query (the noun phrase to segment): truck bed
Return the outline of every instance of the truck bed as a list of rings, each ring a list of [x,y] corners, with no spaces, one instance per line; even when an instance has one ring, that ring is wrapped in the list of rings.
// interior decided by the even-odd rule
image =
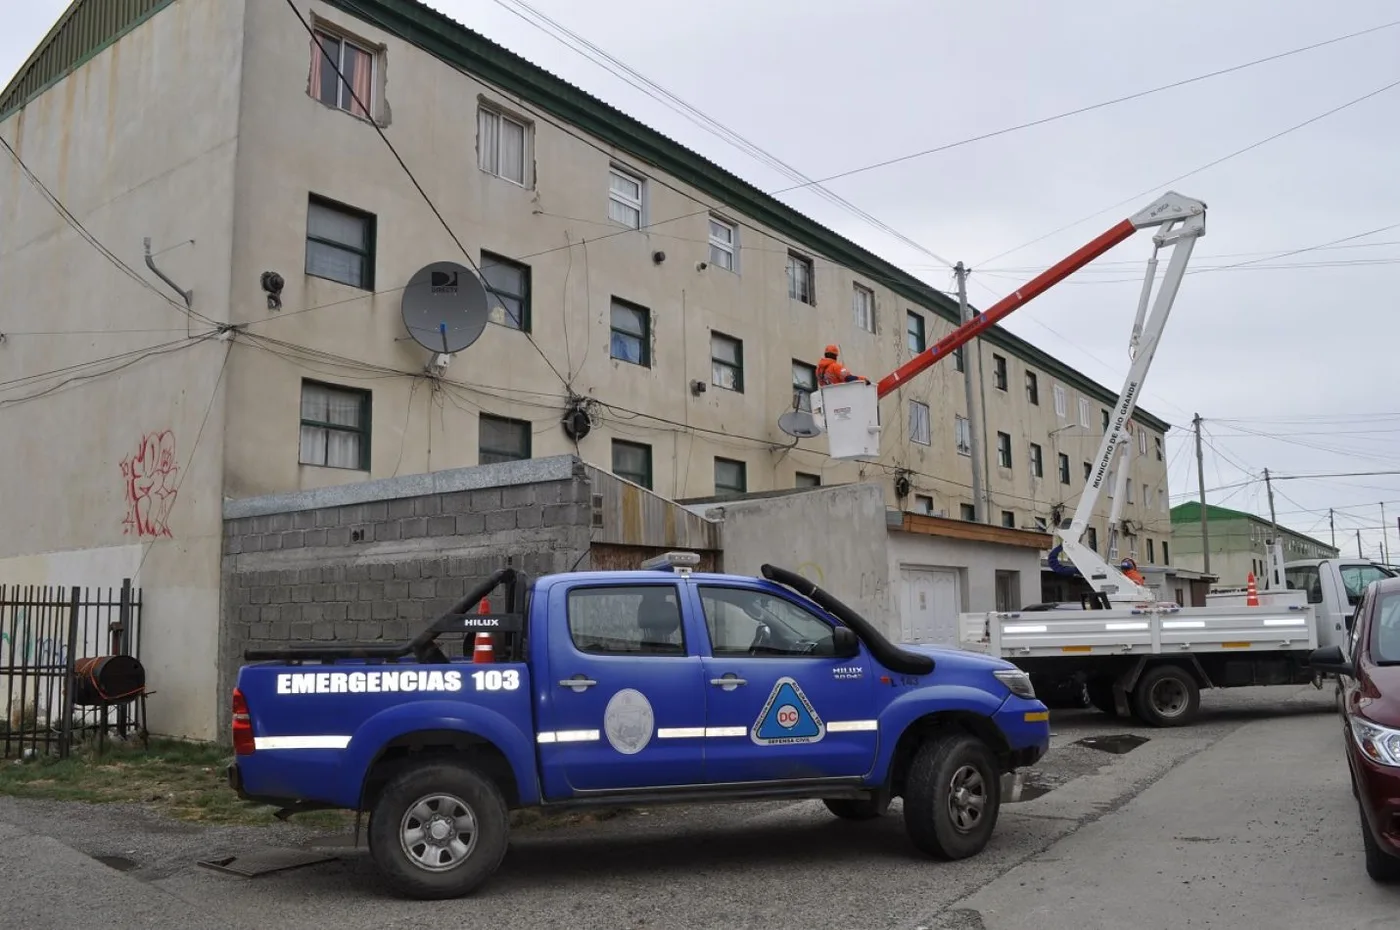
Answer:
[[[1107,610],[1066,610],[965,613],[960,615],[960,647],[1004,658],[1110,655],[1179,654],[1210,652],[1243,652],[1310,651],[1318,646],[1314,612],[1311,605],[1281,602],[1251,607],[1231,605],[1191,608],[1130,608]]]

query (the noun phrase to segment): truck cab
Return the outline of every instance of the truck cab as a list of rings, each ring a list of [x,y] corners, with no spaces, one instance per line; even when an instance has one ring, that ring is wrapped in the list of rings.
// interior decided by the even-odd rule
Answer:
[[[771,799],[821,799],[835,816],[859,820],[880,817],[894,798],[902,798],[906,830],[916,848],[941,859],[972,856],[987,843],[998,816],[1002,776],[1038,760],[1049,747],[1048,713],[1025,673],[1003,659],[952,650],[893,644],[840,601],[796,573],[765,565],[762,577],[692,573],[693,554],[676,553],[643,570],[574,572],[529,579],[509,568],[495,574],[407,645],[316,645],[246,652],[233,697],[235,759],[228,777],[241,796],[294,810],[330,807],[370,812],[369,846],[376,863],[395,888],[418,898],[464,895],[492,873],[506,850],[508,809]],[[471,614],[471,607],[504,582],[507,608],[503,614]]]
[[[1366,587],[1373,581],[1396,576],[1392,570],[1368,560],[1336,558],[1288,561],[1284,566],[1285,588],[1305,592],[1307,601],[1314,609],[1317,623],[1319,648],[1336,645],[1345,648],[1356,608]]]

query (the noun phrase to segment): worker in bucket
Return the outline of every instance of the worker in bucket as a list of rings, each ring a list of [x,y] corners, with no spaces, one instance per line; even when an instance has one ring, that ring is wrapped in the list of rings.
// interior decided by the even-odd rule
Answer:
[[[1121,570],[1128,579],[1141,586],[1146,586],[1146,579],[1138,570],[1135,561],[1130,558],[1124,558],[1120,564]]]
[[[825,346],[824,356],[818,363],[816,369],[818,387],[858,381],[870,384],[868,379],[851,373],[839,360],[839,349],[835,344]]]

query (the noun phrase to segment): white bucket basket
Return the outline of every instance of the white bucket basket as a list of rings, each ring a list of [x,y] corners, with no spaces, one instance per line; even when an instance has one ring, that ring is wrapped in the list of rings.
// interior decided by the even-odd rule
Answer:
[[[880,436],[878,397],[876,386],[860,382],[847,382],[821,388],[821,413],[828,438],[828,453],[832,459],[873,459],[878,457]]]

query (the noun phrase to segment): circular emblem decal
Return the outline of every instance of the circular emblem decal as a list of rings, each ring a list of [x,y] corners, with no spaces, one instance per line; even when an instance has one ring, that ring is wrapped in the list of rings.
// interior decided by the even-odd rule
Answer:
[[[786,729],[790,729],[795,726],[799,718],[797,708],[790,704],[785,704],[778,709],[776,717],[778,723]]]
[[[607,739],[614,749],[621,753],[630,755],[638,753],[648,745],[653,734],[654,724],[654,715],[652,707],[646,697],[636,689],[625,689],[616,693],[610,700],[606,708],[604,718],[604,728]]]

